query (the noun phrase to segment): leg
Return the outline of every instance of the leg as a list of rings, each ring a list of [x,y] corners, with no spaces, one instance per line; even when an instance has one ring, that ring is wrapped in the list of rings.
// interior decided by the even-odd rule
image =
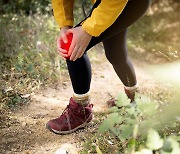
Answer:
[[[137,83],[135,74],[133,66],[129,58],[128,57],[127,53],[126,40],[126,36],[127,30],[124,31],[104,41],[103,42],[104,47],[106,56],[109,61],[113,66],[113,67],[116,72],[118,76],[121,80],[125,86],[130,87],[134,86]]]
[[[87,52],[85,52],[85,54],[80,58],[75,61],[66,60],[67,65],[68,69],[72,84],[73,88],[75,94],[86,94],[90,89],[91,77],[92,75],[91,70],[91,66],[89,58],[87,54]],[[99,0],[97,0],[93,7],[89,16],[90,16],[94,8],[95,8],[99,5],[101,1]],[[80,26],[80,25],[86,18],[83,20],[77,25],[74,27]],[[91,47],[94,46],[95,44],[93,45],[91,42]],[[88,50],[87,48],[86,51]]]
[[[75,61],[71,61],[69,60],[65,61],[67,62],[68,69],[72,84],[74,92],[77,94],[84,94],[88,92],[90,88],[91,76],[91,66],[87,53],[80,58]]]
[[[132,64],[129,58],[128,57],[126,44],[126,40],[127,30],[124,31],[104,41],[103,42],[104,47],[106,56],[110,63],[112,64],[115,71],[118,76],[123,83],[125,87],[125,91],[128,97],[131,101],[132,102],[134,101],[135,93],[135,92],[137,88],[137,84],[135,72]],[[115,104],[115,99],[109,99],[111,100],[107,101],[108,106],[114,106]]]

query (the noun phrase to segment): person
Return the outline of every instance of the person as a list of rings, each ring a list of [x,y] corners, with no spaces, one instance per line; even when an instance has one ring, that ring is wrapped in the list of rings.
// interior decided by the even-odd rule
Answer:
[[[124,85],[124,88],[127,95],[132,101],[134,100],[135,92],[138,86],[134,69],[132,64],[127,54],[126,40],[128,27],[134,23],[145,13],[148,8],[150,4],[150,0],[98,0],[94,1],[94,4],[89,15],[77,25],[73,27],[73,8],[74,0],[52,0],[52,4],[53,8],[54,16],[61,30],[60,33],[59,40],[63,40],[67,44],[67,35],[72,32],[73,38],[67,55],[65,50],[58,46],[58,50],[61,56],[65,58],[70,55],[70,59],[66,59],[67,66],[72,84],[73,89],[74,93],[70,99],[69,104],[61,115],[60,117],[48,121],[46,127],[51,131],[58,134],[66,134],[71,133],[82,127],[86,126],[86,124],[92,120],[92,110],[93,106],[90,102],[90,94],[91,72],[91,68],[90,61],[88,57],[87,52],[90,48],[94,46],[100,42],[102,42],[105,50],[105,54],[108,60],[112,65],[116,73]]]

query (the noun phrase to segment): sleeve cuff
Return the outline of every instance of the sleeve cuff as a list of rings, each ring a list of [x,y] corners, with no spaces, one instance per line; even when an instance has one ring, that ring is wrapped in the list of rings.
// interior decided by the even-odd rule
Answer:
[[[59,21],[58,24],[59,28],[64,28],[62,27],[68,26],[73,27],[73,21],[69,20],[70,21],[63,22],[61,25]]]
[[[92,36],[98,37],[101,33],[101,31],[98,31],[94,29],[95,25],[94,24],[90,22],[89,18],[87,18],[82,24],[82,28],[89,34]]]

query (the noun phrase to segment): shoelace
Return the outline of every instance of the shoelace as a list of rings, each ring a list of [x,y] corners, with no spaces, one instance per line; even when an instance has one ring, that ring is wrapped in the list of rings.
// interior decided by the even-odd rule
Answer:
[[[64,110],[61,116],[64,117],[68,118],[66,117],[68,116],[69,117],[73,116],[73,107],[72,109],[71,105],[67,105],[67,106]]]
[[[61,116],[64,118],[65,116],[66,119],[70,119],[74,117],[75,116],[73,111],[75,110],[70,106],[72,105],[67,105],[67,106],[63,112]],[[87,107],[83,107],[83,110],[80,111],[84,112],[85,118],[86,120],[87,118],[85,112],[85,108]],[[88,107],[88,108],[92,108],[93,106],[93,104],[89,104]]]

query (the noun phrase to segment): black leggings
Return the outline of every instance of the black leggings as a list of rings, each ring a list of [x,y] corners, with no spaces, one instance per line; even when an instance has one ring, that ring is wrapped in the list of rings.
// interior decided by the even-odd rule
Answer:
[[[113,24],[100,35],[101,36],[96,37],[92,37],[92,38],[83,56],[75,61],[66,60],[68,68],[69,73],[71,80],[74,92],[77,94],[84,94],[88,92],[90,88],[91,78],[92,75],[91,70],[91,66],[87,53],[88,50],[92,47],[100,42],[103,42],[104,47],[106,56],[109,61],[112,65],[114,69],[118,76],[125,86],[130,87],[134,86],[137,83],[135,74],[133,66],[131,62],[128,57],[127,53],[126,40],[127,28],[131,25],[145,13],[150,3],[150,0],[129,0],[126,6],[123,11]],[[95,8],[100,4],[101,0],[97,0],[93,7],[91,12],[89,16],[90,16],[94,8]],[[79,24],[74,27],[80,26],[81,22]]]

